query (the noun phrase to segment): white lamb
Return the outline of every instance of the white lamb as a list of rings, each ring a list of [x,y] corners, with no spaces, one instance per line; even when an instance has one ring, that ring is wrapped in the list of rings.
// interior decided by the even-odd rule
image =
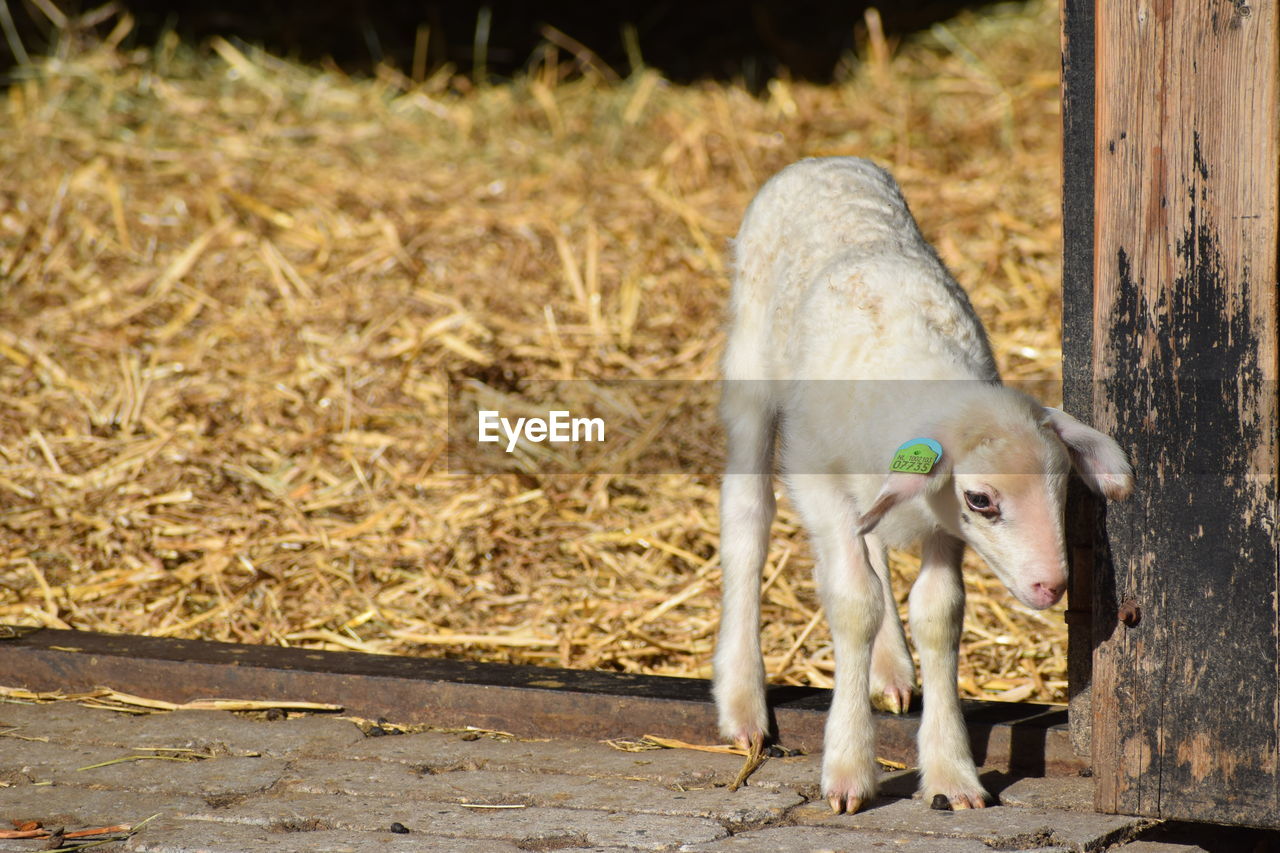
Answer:
[[[1062,506],[1072,464],[1090,489],[1117,500],[1128,495],[1133,477],[1125,455],[1109,437],[1000,383],[987,336],[966,295],[924,239],[891,175],[859,158],[806,159],[785,169],[762,187],[746,214],[735,245],[736,266],[721,412],[727,431],[728,453],[721,500],[722,619],[715,658],[714,690],[723,735],[757,749],[769,730],[759,632],[761,574],[775,508],[771,472],[775,432],[779,434],[781,476],[815,544],[816,579],[836,650],[835,690],[825,732],[822,786],[834,811],[854,811],[871,800],[877,788],[872,705],[905,713],[914,687],[914,670],[890,588],[885,548],[922,545],[922,567],[909,599],[911,629],[920,657],[924,705],[918,741],[921,792],[928,803],[941,793],[953,808],[985,807],[989,799],[973,764],[956,691],[957,657],[965,597],[960,568],[964,545],[971,545],[1019,600],[1037,610],[1056,603],[1067,586]],[[914,441],[917,445],[890,471],[901,445]],[[918,445],[942,450],[927,473],[910,473],[927,468],[933,454]]]

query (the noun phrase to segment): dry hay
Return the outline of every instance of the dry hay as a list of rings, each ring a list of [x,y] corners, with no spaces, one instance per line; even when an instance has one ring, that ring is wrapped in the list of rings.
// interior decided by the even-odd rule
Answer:
[[[988,322],[1004,375],[1056,384],[1060,375],[1058,70],[1056,7],[1038,2],[965,16],[898,45],[873,35],[837,85],[773,82],[759,98],[732,84],[671,85],[650,69],[610,82],[589,61],[548,51],[526,77],[479,88],[446,70],[418,83],[386,68],[371,80],[293,64],[218,40],[200,50],[169,37],[153,49],[121,49],[127,19],[107,41],[67,48],[8,88],[0,124],[0,620],[23,624],[375,652],[438,655],[663,674],[707,675],[717,617],[716,505],[714,476],[465,476],[446,472],[442,454],[448,377],[714,378],[727,288],[724,249],[751,194],[768,175],[803,155],[850,153],[874,157],[893,168],[923,227]],[[1065,696],[1063,608],[1032,614],[975,563],[971,573],[960,686],[971,697],[1060,700]],[[830,686],[833,654],[809,576],[811,555],[792,510],[783,502],[766,571],[765,649],[775,681]],[[904,602],[915,559],[895,559],[895,588]]]

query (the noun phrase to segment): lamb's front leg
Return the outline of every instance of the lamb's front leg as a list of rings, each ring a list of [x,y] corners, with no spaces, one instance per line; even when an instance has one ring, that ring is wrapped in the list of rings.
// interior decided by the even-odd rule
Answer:
[[[853,532],[855,528],[847,499],[836,490],[820,488],[794,489],[796,500],[813,537],[817,553],[815,574],[833,640],[836,667],[834,692],[824,734],[823,789],[834,812],[855,812],[875,796],[879,774],[875,759],[875,731],[869,695],[872,644],[883,619],[884,599],[881,582],[874,569],[864,539]]]
[[[945,534],[935,534],[925,541],[920,575],[912,589],[909,601],[910,625],[921,664],[923,711],[918,737],[921,794],[929,804],[941,793],[953,809],[983,808],[990,797],[979,781],[971,753],[956,687],[959,640],[962,626],[965,596],[960,566],[964,545],[958,540]]]

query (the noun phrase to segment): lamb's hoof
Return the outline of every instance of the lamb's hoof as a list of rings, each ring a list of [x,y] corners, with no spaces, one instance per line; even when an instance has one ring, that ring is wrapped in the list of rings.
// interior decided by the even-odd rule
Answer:
[[[930,800],[930,808],[936,810],[950,810],[955,811],[967,809],[979,809],[987,807],[989,798],[985,791],[961,793],[949,795],[937,792]]]
[[[847,794],[833,794],[828,796],[828,801],[833,813],[837,815],[844,813],[853,814],[857,812],[861,807],[863,803],[863,799],[846,793]]]
[[[854,814],[874,800],[875,794],[875,782],[856,773],[827,775],[823,787],[824,794],[834,814]]]
[[[979,809],[986,808],[988,804],[985,792],[976,794],[960,795],[951,798],[952,810],[970,809]]]
[[[747,753],[744,763],[736,778],[729,786],[730,791],[736,791],[745,784],[747,780],[760,766],[765,761],[764,748],[764,734],[760,732],[736,740],[738,748],[744,749]]]
[[[751,732],[742,732],[734,737],[734,743],[737,748],[746,750],[749,758],[755,759],[761,756],[764,748],[765,732],[758,730]]]
[[[881,711],[896,714],[904,714],[909,711],[913,692],[910,687],[895,687],[891,686],[872,694],[871,701],[873,708]]]

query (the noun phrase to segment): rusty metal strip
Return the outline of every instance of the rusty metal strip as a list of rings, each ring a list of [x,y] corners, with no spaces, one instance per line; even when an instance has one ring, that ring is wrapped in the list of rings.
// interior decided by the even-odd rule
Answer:
[[[82,691],[100,686],[177,703],[206,698],[271,699],[339,704],[351,715],[446,727],[471,725],[523,735],[603,739],[653,733],[698,743],[716,739],[714,709],[706,680],[210,642],[46,629],[0,641],[0,684],[36,690]],[[1074,774],[1084,767],[1070,747],[1065,709],[1059,706],[966,701],[964,711],[976,760],[990,768],[1029,775]],[[782,744],[807,751],[820,750],[830,690],[775,686],[769,694]],[[919,714],[878,715],[879,755],[913,765]]]

